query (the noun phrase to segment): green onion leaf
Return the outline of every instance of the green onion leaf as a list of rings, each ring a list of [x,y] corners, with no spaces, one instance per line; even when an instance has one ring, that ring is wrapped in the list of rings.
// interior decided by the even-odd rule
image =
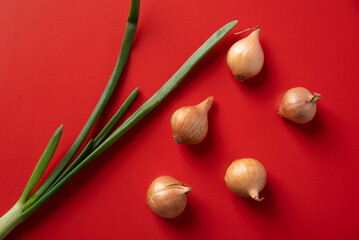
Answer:
[[[103,129],[97,136],[94,140],[93,143],[93,149],[98,147],[99,145],[102,141],[108,134],[119,120],[131,104],[134,100],[138,93],[139,89],[140,88],[136,88],[129,96],[120,108],[115,114],[112,118]]]
[[[24,190],[19,200],[19,203],[24,204],[29,195],[30,195],[34,188],[41,178],[47,167],[54,154],[60,140],[63,128],[62,124],[55,132],[49,142],[47,146],[37,164]]]

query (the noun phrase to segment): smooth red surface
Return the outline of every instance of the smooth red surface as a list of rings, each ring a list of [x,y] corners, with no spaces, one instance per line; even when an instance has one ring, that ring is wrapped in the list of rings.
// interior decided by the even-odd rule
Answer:
[[[113,98],[92,133],[96,134],[135,87],[140,86],[140,95],[125,117],[133,112],[157,90],[211,34],[228,22],[237,19],[240,23],[193,70],[173,93],[155,110],[74,179],[53,198],[9,235],[8,239],[247,239],[359,239],[358,173],[359,165],[358,158],[359,18],[359,4],[357,0],[251,1],[236,0],[220,1],[187,0],[177,1],[142,1],[138,30],[130,59]],[[101,94],[112,72],[120,48],[131,1],[64,0],[60,1],[0,1],[0,190],[0,215],[6,212],[18,199],[36,163],[52,134],[59,125],[64,124],[64,130],[60,145],[45,175],[59,162],[82,128]],[[226,52],[233,43],[247,34],[233,35],[233,33],[257,25],[261,26],[260,40],[265,54],[264,68],[258,76],[243,83],[233,78],[226,65]],[[146,191],[152,180],[161,175],[170,175],[191,185],[194,189],[189,195],[187,209],[178,219],[168,220],[156,216],[146,205]],[[173,141],[169,121],[173,112],[183,106],[197,104],[212,94],[215,102],[209,114],[209,132],[204,142],[194,146],[179,145]],[[261,193],[266,199],[262,202],[237,197],[225,187],[224,174],[231,161],[243,157],[252,157],[262,162],[268,173],[267,185]],[[282,119],[276,113],[284,91],[297,85],[322,94],[316,118],[307,125],[296,125]]]

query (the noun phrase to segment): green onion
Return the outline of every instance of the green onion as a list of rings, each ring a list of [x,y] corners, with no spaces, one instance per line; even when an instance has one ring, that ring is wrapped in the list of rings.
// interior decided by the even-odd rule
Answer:
[[[140,0],[132,0],[130,13],[128,19],[125,33],[121,49],[115,68],[103,93],[100,99],[88,120],[77,138],[67,153],[52,173],[39,188],[36,192],[34,192],[30,198],[30,202],[35,202],[50,186],[58,177],[61,173],[66,167],[77,152],[89,133],[107,103],[115,88],[119,78],[128,60],[132,44],[138,23],[139,13]]]
[[[53,172],[38,189],[29,197],[30,194],[42,175],[54,153],[59,141],[62,130],[62,126],[56,131],[44,153],[40,159],[19,201],[4,216],[0,218],[0,239],[2,239],[18,224],[27,218],[47,201],[68,182],[81,170],[95,159],[156,107],[184,78],[203,57],[235,26],[238,21],[233,21],[225,25],[211,36],[182,66],[161,88],[108,137],[108,135],[112,129],[129,106],[133,101],[138,92],[138,88],[133,91],[119,110],[94,140],[90,140],[82,151],[74,161],[69,166],[69,164],[85,140],[94,124],[108,101],[112,93],[128,59],[137,25],[139,13],[140,0],[132,0],[130,13],[128,19],[126,30],[121,50],[116,66],[104,92],[90,117],[78,137],[65,156]]]
[[[33,205],[23,212],[23,216],[26,218],[35,211],[49,199],[69,181],[82,169],[96,158],[108,148],[117,140],[122,136],[152,110],[175,88],[197,63],[201,59],[236,25],[237,21],[232,21],[220,29],[207,40],[185,63],[161,88],[117,129],[97,148],[85,159],[54,186],[42,196]]]
[[[50,175],[38,189],[27,199],[27,198],[35,186],[41,176],[40,172],[45,170],[51,158],[50,154],[44,153],[44,159],[41,158],[36,167],[34,173],[31,177],[19,201],[5,215],[0,218],[0,239],[2,239],[18,224],[27,218],[29,214],[25,215],[24,211],[39,199],[52,185],[71,161],[87,137],[93,126],[103,110],[112,94],[117,84],[119,78],[123,71],[128,59],[137,27],[139,16],[140,0],[132,0],[130,12],[127,22],[126,29],[119,56],[113,72],[103,93],[88,120],[77,138],[64,157]],[[86,152],[90,147],[85,148],[79,156],[84,157],[88,155]],[[107,129],[104,131],[109,131],[112,129]],[[91,141],[87,144],[91,146]],[[62,126],[59,134],[61,135]],[[108,133],[103,132],[102,134],[106,134]]]

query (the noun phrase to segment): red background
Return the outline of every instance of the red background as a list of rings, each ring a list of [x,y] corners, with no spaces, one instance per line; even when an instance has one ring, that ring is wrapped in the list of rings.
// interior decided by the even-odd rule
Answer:
[[[357,147],[358,143],[359,33],[359,4],[357,0],[250,1],[238,0],[216,1],[191,0],[173,1],[142,1],[139,24],[131,56],[114,95],[91,135],[96,134],[135,87],[140,86],[140,94],[126,116],[133,112],[159,88],[211,34],[228,22],[237,19],[240,23],[193,70],[175,91],[140,123],[77,176],[53,198],[9,235],[8,239],[157,239],[355,239],[359,239],[358,214],[358,166]],[[52,170],[68,149],[85,123],[110,77],[118,55],[131,2],[114,0],[12,1],[0,1],[0,190],[0,215],[6,212],[18,199],[36,163],[52,134],[59,125],[65,124],[60,145],[48,170]],[[235,80],[226,65],[226,53],[232,44],[248,34],[234,35],[232,33],[257,25],[261,26],[260,40],[265,54],[265,64],[260,74],[244,83]],[[181,216],[172,220],[161,219],[146,206],[146,191],[152,180],[161,175],[170,175],[191,185],[194,189],[189,195],[187,208]],[[194,105],[213,94],[215,102],[209,114],[209,133],[203,143],[193,146],[178,145],[173,141],[169,121],[173,112],[183,106]],[[237,197],[227,189],[223,180],[226,169],[233,159],[252,156],[262,162],[268,173],[267,185],[260,195],[267,198],[262,202]],[[282,96],[287,89],[300,86],[322,94],[315,119],[307,125],[295,125],[278,117],[277,110]]]

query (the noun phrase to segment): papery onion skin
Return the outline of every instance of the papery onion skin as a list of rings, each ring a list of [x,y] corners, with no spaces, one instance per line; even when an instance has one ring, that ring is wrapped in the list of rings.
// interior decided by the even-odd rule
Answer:
[[[213,95],[199,104],[194,106],[183,107],[179,109],[174,112],[171,118],[171,125],[174,139],[176,143],[183,144],[191,144],[189,145],[197,144],[203,141],[207,134],[208,130],[208,112],[211,107],[213,103]]]
[[[243,81],[256,75],[260,72],[263,66],[264,62],[264,55],[263,50],[259,41],[260,28],[256,27],[252,33],[246,37],[238,41],[234,44],[232,46],[229,50],[227,56],[227,64],[231,71],[234,76],[239,80]]]
[[[317,93],[312,94],[310,91],[305,88],[301,87],[296,87],[288,90],[284,95],[278,112],[280,116],[293,122],[300,124],[308,123],[314,118],[317,109],[316,104],[321,98],[321,94]]]
[[[154,180],[149,187],[147,193],[147,203],[154,212],[158,215],[165,218],[174,218],[178,216],[183,212],[186,207],[187,203],[187,194],[189,194],[192,188],[188,185],[172,177],[168,176],[163,176]]]
[[[265,185],[267,180],[267,176],[266,171],[264,167],[258,160],[251,158],[241,158],[233,161],[227,169],[225,176],[225,182],[228,189],[234,193],[239,196],[245,197],[249,197],[249,196],[258,201],[265,199],[263,198],[259,198],[259,192],[263,189]]]

